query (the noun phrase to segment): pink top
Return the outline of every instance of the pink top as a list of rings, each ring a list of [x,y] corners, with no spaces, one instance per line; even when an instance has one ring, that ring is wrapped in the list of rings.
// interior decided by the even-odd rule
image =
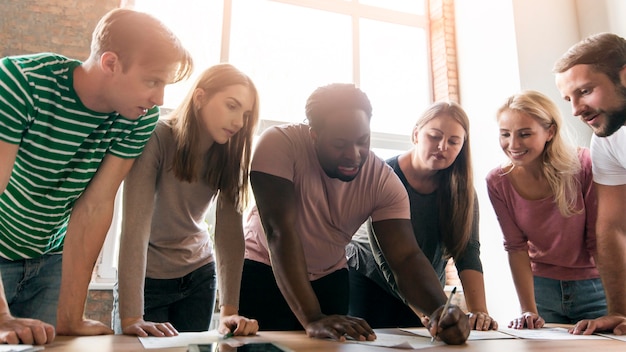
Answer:
[[[592,255],[596,250],[595,224],[597,215],[597,204],[595,190],[593,184],[589,149],[580,148],[578,153],[581,164],[581,170],[577,178],[581,184],[576,203],[576,209],[583,209],[582,213],[566,217],[560,214],[553,197],[537,200],[527,200],[520,196],[500,167],[492,170],[487,177],[488,192],[504,236],[504,248],[508,251],[518,251],[527,250],[530,256],[533,275],[559,280],[581,280],[599,277]]]
[[[398,177],[388,165],[371,151],[360,172],[354,180],[347,182],[328,177],[320,166],[309,131],[309,126],[305,124],[294,124],[272,127],[265,131],[259,139],[253,158],[251,170],[265,173],[283,178],[293,182],[296,197],[297,221],[296,229],[299,234],[303,247],[310,280],[315,280],[339,269],[347,267],[345,248],[358,228],[371,216],[374,222],[389,219],[410,219],[410,211],[407,193]],[[268,247],[265,235],[255,207],[248,215],[244,225],[244,232],[246,240],[246,258],[270,265]]]

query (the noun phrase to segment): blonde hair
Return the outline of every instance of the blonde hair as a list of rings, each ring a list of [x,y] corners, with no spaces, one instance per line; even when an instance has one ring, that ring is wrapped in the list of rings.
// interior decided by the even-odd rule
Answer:
[[[202,171],[202,180],[215,190],[218,190],[235,204],[240,212],[244,211],[249,199],[249,171],[251,156],[252,143],[259,117],[259,99],[256,87],[250,78],[230,64],[219,64],[209,68],[202,73],[183,101],[169,116],[169,122],[172,127],[176,144],[176,156],[173,168],[174,173],[179,180],[194,182]],[[224,144],[214,143],[203,156],[197,147],[202,137],[198,111],[194,106],[193,97],[195,89],[203,89],[208,102],[217,93],[232,85],[242,85],[248,87],[253,95],[254,101],[252,110],[248,116],[244,118],[244,125],[237,133]]]
[[[503,105],[498,109],[497,114],[498,119],[503,112],[512,111],[526,114],[538,121],[543,128],[547,130],[554,125],[554,137],[546,143],[542,156],[542,171],[553,193],[555,202],[561,214],[566,217],[580,213],[583,209],[576,209],[577,194],[579,193],[580,184],[576,176],[580,172],[581,167],[576,148],[570,145],[562,135],[562,118],[559,110],[555,103],[546,96],[537,91],[527,90],[509,97]],[[510,168],[506,173],[511,172],[514,166],[511,162],[503,168]]]
[[[142,58],[158,62],[169,62],[178,63],[172,82],[166,83],[174,83],[188,78],[193,69],[193,61],[189,52],[185,49],[177,36],[159,20],[149,14],[124,8],[119,8],[110,11],[100,19],[92,34],[90,60],[97,60],[104,52],[114,52],[118,57],[125,71],[139,57],[135,54],[142,53]]]
[[[450,116],[464,128],[465,138],[462,148],[454,162],[447,168],[438,172],[439,184],[437,191],[437,199],[439,210],[439,223],[447,254],[457,259],[462,255],[471,237],[473,225],[475,202],[475,194],[473,182],[473,175],[470,146],[470,128],[468,116],[459,104],[452,102],[438,102],[431,105],[420,117],[415,124],[411,140],[415,142],[415,132],[432,120],[443,115]]]

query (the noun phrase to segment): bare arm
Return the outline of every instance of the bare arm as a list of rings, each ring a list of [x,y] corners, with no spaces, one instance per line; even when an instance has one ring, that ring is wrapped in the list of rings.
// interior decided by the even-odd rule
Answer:
[[[298,234],[295,229],[296,215],[296,202],[293,182],[286,179],[261,172],[252,171],[250,178],[261,220],[266,233],[272,266],[278,286],[294,314],[311,337],[329,337],[342,340],[344,333],[356,339],[374,338],[373,330],[361,319],[338,316],[328,317],[322,314],[319,302],[309,282],[303,248]]]
[[[0,141],[0,195],[4,192],[9,181],[13,168],[19,146],[20,145],[12,144],[2,141]]]
[[[522,316],[517,318],[509,324],[509,327],[520,329],[526,327],[531,328],[541,328],[545,322],[539,315],[535,300],[533,275],[531,269],[529,256],[527,251],[516,251],[512,252],[508,252],[509,263],[514,283],[522,311]]]
[[[57,332],[61,335],[86,335],[109,334],[113,332],[110,328],[99,322],[85,319],[83,315],[88,287],[93,269],[111,222],[116,193],[122,181],[132,166],[134,159],[124,159],[107,154],[89,185],[76,202],[72,211],[69,222],[64,244],[61,285],[59,303],[57,311]]]
[[[245,248],[242,224],[242,216],[237,211],[234,203],[228,199],[220,192],[216,210],[215,251],[218,277],[220,310],[220,325],[217,329],[223,334],[230,332],[236,335],[247,335],[256,334],[259,328],[257,320],[244,318],[238,315],[239,296],[241,283]]]
[[[6,298],[2,281],[0,277],[0,343],[5,343],[16,344],[20,343],[31,344],[45,344],[53,341],[55,337],[54,327],[51,325],[38,320],[16,318],[11,315]],[[7,187],[16,157],[19,145],[0,141],[0,194],[2,194]]]
[[[439,327],[438,336],[448,344],[461,344],[467,340],[470,330],[467,316],[456,306],[450,308],[443,320],[439,323],[439,315],[447,300],[437,276],[429,261],[420,249],[414,236],[412,226],[409,219],[394,219],[373,222],[372,225],[380,248],[392,271],[400,292],[416,313],[422,312],[428,315],[432,324]]]
[[[475,270],[468,269],[460,272],[459,277],[462,283],[466,302],[470,315],[470,326],[476,330],[497,330],[498,326],[497,322],[489,315],[487,308],[485,291],[484,278],[482,273]]]

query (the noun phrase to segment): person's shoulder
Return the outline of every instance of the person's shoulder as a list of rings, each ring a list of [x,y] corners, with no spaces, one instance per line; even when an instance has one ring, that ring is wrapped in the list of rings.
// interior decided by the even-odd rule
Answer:
[[[69,58],[63,55],[49,52],[42,52],[42,53],[8,56],[3,59],[3,62],[11,62],[14,64],[24,68],[41,69],[58,66],[67,66],[80,65],[81,62],[75,59]]]
[[[291,123],[285,124],[274,125],[267,128],[262,132],[260,136],[260,140],[265,141],[288,140],[294,141],[300,143],[306,140],[309,133],[309,126],[305,124],[296,124]]]
[[[395,155],[395,156],[389,158],[385,160],[386,163],[393,168],[397,167],[399,163],[399,155]]]
[[[487,174],[486,179],[488,183],[492,182],[496,182],[500,180],[506,175],[506,171],[504,170],[502,165],[500,165],[490,170]]]

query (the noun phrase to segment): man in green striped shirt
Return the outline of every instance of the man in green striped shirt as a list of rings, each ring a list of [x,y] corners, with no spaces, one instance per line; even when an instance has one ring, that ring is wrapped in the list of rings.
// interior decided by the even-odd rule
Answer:
[[[110,328],[99,322],[83,318],[84,306],[92,270],[111,222],[115,196],[122,181],[152,133],[159,115],[158,105],[162,104],[165,85],[186,78],[192,69],[191,58],[176,36],[159,21],[147,14],[116,8],[101,19],[93,33],[90,58],[82,62],[51,53],[6,57],[0,60],[0,275],[0,343],[44,344],[53,341],[55,333],[67,335],[91,335],[112,333]]]

